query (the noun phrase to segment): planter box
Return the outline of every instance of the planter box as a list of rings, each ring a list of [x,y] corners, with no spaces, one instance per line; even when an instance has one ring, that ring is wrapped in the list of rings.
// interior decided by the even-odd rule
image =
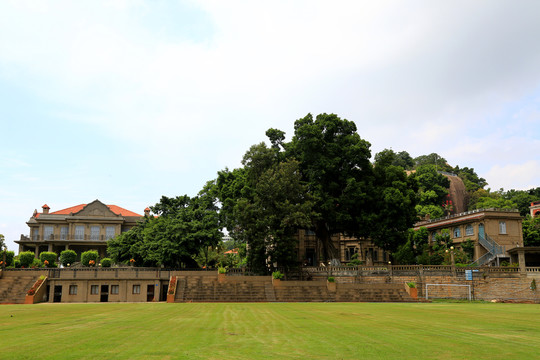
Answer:
[[[407,283],[405,284],[405,288],[407,292],[412,298],[417,299],[418,297],[418,290],[417,288],[413,288],[409,287]]]
[[[34,304],[35,299],[35,295],[27,295],[25,296],[25,300],[24,304]]]
[[[26,294],[24,304],[34,304],[40,302],[42,302],[45,294],[47,278],[45,277],[41,283],[35,291],[33,295],[30,295]]]
[[[327,281],[327,290],[330,292],[336,292],[336,282],[331,282]]]

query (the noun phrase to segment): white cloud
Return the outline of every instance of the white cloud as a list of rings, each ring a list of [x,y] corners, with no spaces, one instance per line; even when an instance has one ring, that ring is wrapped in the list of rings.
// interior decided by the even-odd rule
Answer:
[[[523,190],[539,187],[538,179],[540,179],[540,162],[535,160],[521,163],[504,165],[496,165],[492,167],[486,175],[486,178],[489,179],[490,186],[493,190],[497,190],[502,187],[506,190],[514,189]],[[512,187],[509,187],[508,184],[512,184]]]
[[[270,127],[283,129],[291,139],[294,120],[311,113],[332,112],[356,122],[360,136],[372,143],[373,153],[389,147],[416,156],[437,151],[454,165],[473,167],[494,187],[517,188],[534,184],[540,143],[540,45],[538,41],[540,4],[535,1],[506,2],[502,1],[404,2],[392,1],[274,1],[270,3],[214,0],[167,3],[163,9],[151,1],[74,1],[0,1],[0,85],[8,83],[47,104],[44,116],[62,120],[64,125],[49,131],[71,131],[64,136],[96,139],[67,147],[65,152],[13,156],[26,150],[22,144],[1,164],[18,169],[7,177],[14,180],[8,194],[20,194],[29,191],[21,185],[34,181],[24,214],[31,212],[41,197],[70,205],[110,196],[117,205],[136,208],[161,194],[193,193],[220,168],[238,166],[242,155],[250,145],[265,140],[264,131]],[[33,108],[35,103],[12,105]],[[20,120],[37,123],[41,118]]]

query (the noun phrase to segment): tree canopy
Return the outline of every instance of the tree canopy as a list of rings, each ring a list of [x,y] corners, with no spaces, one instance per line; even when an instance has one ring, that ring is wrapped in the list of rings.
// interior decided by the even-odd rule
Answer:
[[[444,176],[438,173],[435,166],[430,164],[419,166],[411,176],[417,183],[418,187],[418,204],[416,205],[416,209],[418,216],[422,217],[429,214],[431,218],[437,218],[443,216],[445,210],[443,204],[448,194],[448,189],[450,185],[450,181]]]
[[[292,262],[296,240],[293,235],[300,227],[313,230],[322,245],[322,256],[325,261],[339,258],[331,237],[342,232],[359,237],[369,237],[382,248],[392,250],[404,239],[404,235],[415,219],[415,200],[416,182],[409,180],[399,162],[411,164],[412,158],[406,153],[382,153],[377,155],[375,166],[370,162],[370,144],[359,136],[355,123],[341,118],[334,114],[321,114],[315,117],[309,114],[295,122],[293,137],[289,142],[285,142],[285,132],[271,128],[266,132],[272,147],[261,144],[252,146],[244,156],[242,169],[220,171],[217,181],[222,207],[222,218],[230,233],[249,242],[248,257],[252,264],[263,264],[276,258],[282,264]]]
[[[222,236],[220,229],[218,210],[213,189],[214,184],[210,181],[197,196],[192,198],[186,195],[173,198],[163,196],[158,204],[150,208],[158,217],[146,216],[139,224],[130,230],[108,241],[108,253],[115,262],[129,262],[132,258],[137,266],[156,266],[163,265],[167,267],[196,267],[197,265],[193,258],[201,248],[217,245]]]

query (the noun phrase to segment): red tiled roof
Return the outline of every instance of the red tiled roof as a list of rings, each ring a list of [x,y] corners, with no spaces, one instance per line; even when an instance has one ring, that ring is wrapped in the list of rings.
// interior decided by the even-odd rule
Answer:
[[[127,216],[142,217],[142,215],[138,214],[123,208],[115,205],[107,205],[111,211],[115,213],[123,216]]]
[[[116,205],[107,205],[108,208],[114,213],[123,216],[143,217],[141,215],[123,208]],[[48,214],[63,215],[68,215],[71,213],[76,213],[82,210],[87,204],[82,204],[74,206],[68,208],[56,211],[50,213]],[[39,214],[35,217],[39,217],[40,213]]]
[[[49,213],[50,214],[67,215],[71,213],[75,213],[83,209],[87,204],[81,204],[79,205],[73,206],[68,208],[56,211]]]

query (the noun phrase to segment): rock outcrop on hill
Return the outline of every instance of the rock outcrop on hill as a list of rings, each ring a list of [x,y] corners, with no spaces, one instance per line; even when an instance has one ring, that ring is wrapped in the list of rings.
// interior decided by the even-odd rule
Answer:
[[[449,197],[452,202],[453,206],[453,214],[461,213],[467,211],[467,198],[468,194],[463,181],[458,176],[454,176],[446,174],[442,174],[450,180]]]

